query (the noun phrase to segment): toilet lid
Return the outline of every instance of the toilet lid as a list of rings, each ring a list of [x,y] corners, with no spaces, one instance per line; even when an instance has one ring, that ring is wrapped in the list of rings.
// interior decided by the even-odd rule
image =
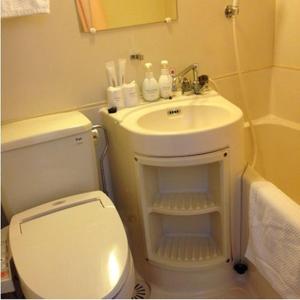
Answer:
[[[112,298],[121,288],[128,274],[129,250],[125,231],[117,211],[110,200],[101,192],[93,192],[65,198],[47,203],[21,213],[14,216],[11,222],[9,236],[12,255],[19,275],[23,285],[38,297],[45,298]]]

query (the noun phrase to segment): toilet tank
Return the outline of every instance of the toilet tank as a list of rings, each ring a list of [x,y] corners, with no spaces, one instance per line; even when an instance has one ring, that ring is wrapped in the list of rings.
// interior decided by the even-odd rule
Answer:
[[[2,158],[1,162],[2,170],[1,182],[2,186],[2,205],[6,216],[9,220],[14,214],[52,200],[71,195],[100,189],[94,143],[91,132],[92,124],[81,112],[67,112],[30,119],[7,124],[2,126]]]

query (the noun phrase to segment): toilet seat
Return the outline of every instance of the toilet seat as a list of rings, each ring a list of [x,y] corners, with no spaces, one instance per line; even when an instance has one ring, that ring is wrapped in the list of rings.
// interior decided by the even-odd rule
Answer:
[[[128,281],[128,275],[133,276],[131,256],[124,227],[116,209],[108,197],[99,191],[64,198],[50,202],[15,215],[12,219],[9,230],[9,239],[11,251],[25,296],[29,298],[37,297],[44,298],[112,298],[116,296]]]

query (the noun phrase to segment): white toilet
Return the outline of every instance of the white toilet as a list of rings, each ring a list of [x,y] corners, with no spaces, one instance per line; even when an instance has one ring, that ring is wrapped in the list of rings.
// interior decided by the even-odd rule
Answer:
[[[99,190],[96,155],[91,130],[92,124],[85,116],[78,112],[70,112],[31,119],[12,123],[2,126],[2,203],[6,216],[10,220],[9,231],[9,246],[20,279],[22,290],[26,298],[132,298],[135,282],[134,267],[124,227],[116,209],[110,199]]]

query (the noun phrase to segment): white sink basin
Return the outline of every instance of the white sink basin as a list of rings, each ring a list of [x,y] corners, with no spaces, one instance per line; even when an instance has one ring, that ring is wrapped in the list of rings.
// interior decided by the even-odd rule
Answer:
[[[142,105],[136,108],[124,109],[117,113],[108,116],[118,120],[121,127],[125,129],[129,135],[134,152],[140,154],[154,156],[176,156],[191,155],[213,151],[227,147],[233,129],[239,130],[243,127],[242,114],[241,110],[221,96],[213,92],[207,95],[178,97],[177,100],[164,100],[154,103]]]
[[[178,134],[182,134],[194,131],[201,131],[219,127],[232,121],[232,113],[225,107],[220,105],[216,105],[216,103],[179,103],[177,104],[170,103],[163,105],[163,107],[158,106],[144,109],[130,116],[122,125],[128,129],[131,130],[142,133],[157,134],[168,134],[173,133]]]

